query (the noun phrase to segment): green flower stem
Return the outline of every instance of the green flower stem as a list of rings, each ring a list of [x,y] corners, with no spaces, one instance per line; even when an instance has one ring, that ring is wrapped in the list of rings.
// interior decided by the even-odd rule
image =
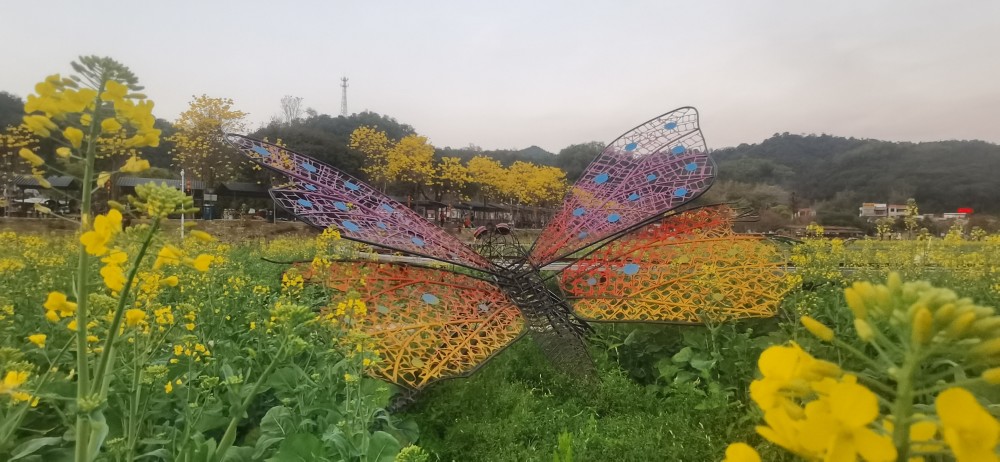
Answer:
[[[909,458],[910,443],[909,445],[910,422],[913,411],[914,389],[914,376],[919,364],[921,357],[917,352],[911,350],[905,358],[897,379],[897,386],[896,399],[893,409],[894,425],[893,442],[898,452],[897,462],[907,462]]]
[[[980,377],[976,377],[957,381],[940,384],[917,390],[914,393],[915,396],[921,396],[936,393],[952,387],[966,387],[981,384],[986,381]]]
[[[77,401],[88,398],[91,387],[89,364],[87,352],[88,290],[90,275],[90,258],[85,246],[81,243],[74,287],[77,301],[76,319],[77,323]],[[99,95],[104,92],[108,76],[102,76],[94,102],[94,110],[92,114],[85,158],[81,192],[81,235],[92,225],[91,209],[92,191],[90,187],[94,182],[94,166],[96,155],[96,148],[103,105]],[[76,419],[75,444],[75,461],[80,462],[89,462],[93,459],[89,453],[90,433],[90,417],[78,410]]]
[[[244,414],[249,407],[263,383],[274,369],[284,353],[287,343],[283,343],[268,366],[261,375],[232,417],[222,438],[221,439],[213,460],[218,462],[223,460],[227,451],[231,447],[235,440],[236,436],[236,429]]]
[[[832,342],[835,346],[841,348],[850,353],[855,357],[863,361],[876,370],[881,370],[885,368],[895,366],[891,362],[887,364],[882,364],[874,360],[869,356],[849,344],[838,338],[834,338]]]
[[[108,371],[111,355],[111,351],[119,333],[121,322],[124,315],[126,302],[140,265],[160,225],[160,218],[156,216],[131,267],[124,286],[119,296],[118,304],[112,322],[108,328],[108,333],[94,380],[92,394],[96,394],[101,389]]]

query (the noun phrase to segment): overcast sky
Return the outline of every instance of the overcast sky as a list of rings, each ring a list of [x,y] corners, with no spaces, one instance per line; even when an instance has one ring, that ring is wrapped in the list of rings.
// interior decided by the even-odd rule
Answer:
[[[698,107],[708,146],[715,148],[762,141],[775,132],[816,133],[894,140],[982,139],[1000,143],[1000,1],[856,1],[746,0],[718,1],[354,1],[0,1],[1,89],[24,97],[46,74],[70,72],[69,62],[82,54],[108,55],[131,67],[154,100],[158,117],[174,120],[195,94],[233,98],[256,127],[279,113],[282,95],[298,96],[320,113],[339,114],[341,101],[340,76],[349,77],[348,112],[376,111],[411,125],[438,146],[460,147],[473,143],[486,148],[523,148],[534,144],[554,152],[574,143],[612,140],[627,129],[668,110],[689,104]]]

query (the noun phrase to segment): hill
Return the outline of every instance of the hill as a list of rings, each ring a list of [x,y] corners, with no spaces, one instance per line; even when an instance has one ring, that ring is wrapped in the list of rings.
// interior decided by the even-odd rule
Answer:
[[[861,202],[884,202],[903,203],[911,197],[916,199],[923,213],[937,213],[952,211],[959,207],[972,207],[978,212],[1000,214],[1000,146],[982,141],[898,142],[837,137],[828,135],[796,135],[785,133],[775,135],[763,142],[716,150],[713,154],[719,165],[719,181],[774,185],[790,192],[789,208],[817,206],[822,214],[856,214]]]

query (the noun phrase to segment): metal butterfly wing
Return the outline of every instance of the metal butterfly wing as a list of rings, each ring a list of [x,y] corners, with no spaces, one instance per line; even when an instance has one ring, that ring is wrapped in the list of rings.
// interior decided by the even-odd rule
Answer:
[[[361,328],[372,340],[382,359],[371,371],[376,376],[410,389],[420,389],[437,380],[467,375],[522,334],[524,322],[521,314],[505,293],[494,284],[443,268],[425,268],[397,263],[359,262],[334,262],[321,273],[307,266],[301,270],[309,281],[343,291],[364,281],[361,298],[369,308]],[[493,273],[492,264],[456,238],[425,220],[415,212],[364,183],[332,167],[279,146],[232,134],[226,139],[256,163],[280,173],[290,180],[290,184],[270,191],[278,204],[304,221],[318,228],[336,227],[344,238],[408,254],[458,265],[483,274]]]
[[[735,214],[727,205],[715,205],[688,210],[674,214],[619,239],[576,261],[560,274],[560,285],[569,300],[573,300],[575,313],[589,321],[690,323],[713,322],[752,317],[769,317],[775,315],[785,289],[781,267],[783,261],[781,253],[761,236],[736,234],[731,230]]]

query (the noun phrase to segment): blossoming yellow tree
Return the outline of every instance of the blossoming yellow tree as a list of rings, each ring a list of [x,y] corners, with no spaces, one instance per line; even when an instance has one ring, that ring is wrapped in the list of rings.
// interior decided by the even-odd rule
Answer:
[[[222,136],[224,132],[241,132],[245,130],[245,121],[246,113],[233,108],[234,103],[232,99],[210,97],[206,95],[195,96],[188,109],[180,115],[174,125],[177,131],[169,140],[175,144],[175,162],[193,177],[204,181],[208,186],[213,186],[217,180],[226,180],[232,178],[236,165],[243,160],[234,155]]]

